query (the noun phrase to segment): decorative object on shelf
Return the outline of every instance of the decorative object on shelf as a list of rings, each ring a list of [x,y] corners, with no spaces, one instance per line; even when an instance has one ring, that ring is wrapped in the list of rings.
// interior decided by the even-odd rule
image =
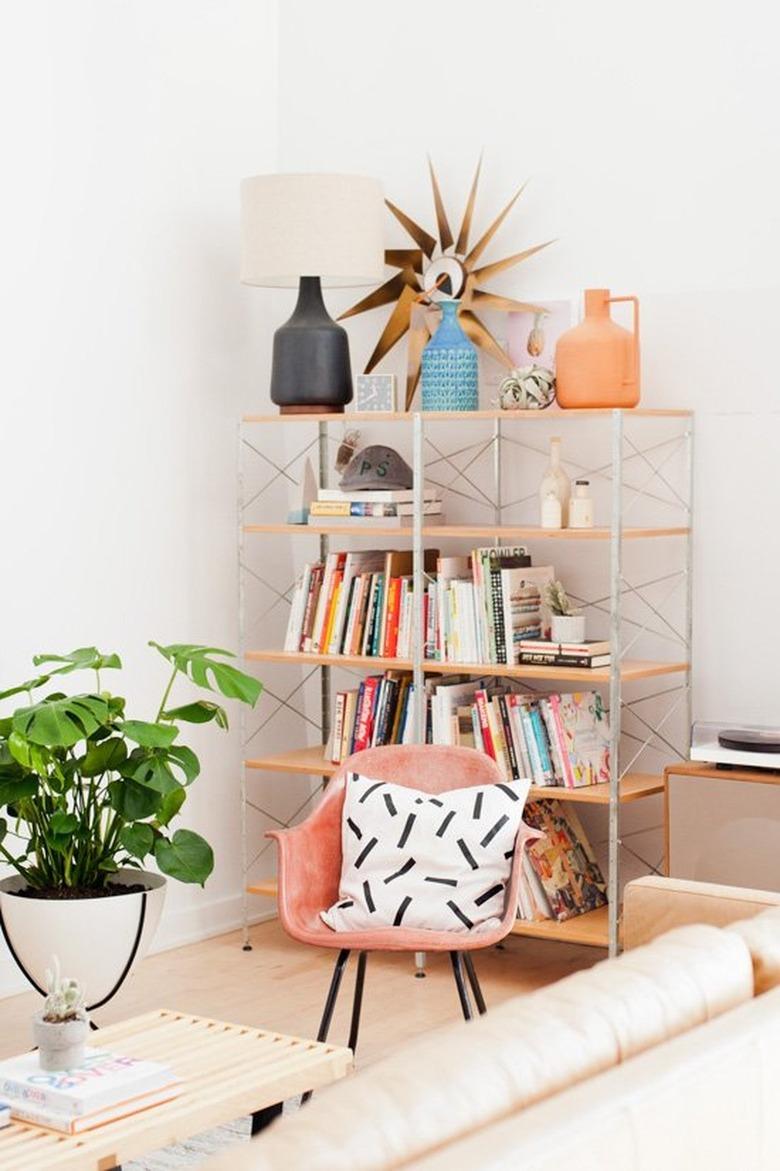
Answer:
[[[337,449],[335,464],[335,471],[342,475],[358,449],[361,432],[357,429],[349,429],[345,433]]]
[[[38,1048],[40,1068],[47,1071],[73,1069],[83,1063],[89,1030],[89,1020],[86,1010],[81,986],[77,980],[61,977],[59,958],[54,955],[51,968],[45,971],[46,998],[43,1009],[33,1017],[33,1029],[34,1041]]]
[[[638,404],[640,396],[639,316],[638,299],[634,296],[611,297],[608,289],[587,289],[585,293],[585,319],[561,335],[556,346],[556,371],[558,404],[565,408],[631,408]],[[633,332],[629,332],[611,319],[609,306],[619,302],[631,302],[633,306]]]
[[[445,300],[440,303],[442,317],[439,326],[422,353],[422,409],[432,411],[466,411],[477,410],[479,405],[479,376],[477,351],[458,321],[459,300]]]
[[[555,377],[552,370],[542,366],[532,365],[521,368],[515,368],[499,385],[499,406],[505,410],[545,409],[551,405],[555,399]]]
[[[287,523],[292,524],[306,525],[308,521],[311,503],[316,499],[317,491],[317,483],[311,459],[307,457],[304,464],[303,476],[300,493],[301,505],[288,510]]]
[[[420,375],[420,362],[424,344],[430,334],[430,328],[423,314],[413,314],[421,291],[430,300],[440,296],[461,301],[460,324],[470,339],[501,365],[509,369],[512,364],[502,347],[477,315],[477,311],[494,309],[539,312],[540,307],[487,291],[477,286],[520,263],[553,242],[548,241],[489,264],[479,264],[481,257],[524,189],[523,185],[473,246],[468,247],[482,160],[477,167],[457,237],[453,236],[433,166],[429,159],[429,166],[438,231],[438,240],[388,200],[388,208],[412,239],[414,248],[389,248],[385,254],[386,263],[397,271],[391,278],[340,316],[339,320],[392,303],[392,312],[366,366],[369,374],[404,335],[410,331],[405,410],[410,409]]]
[[[353,396],[347,332],[328,315],[322,296],[322,287],[345,287],[374,284],[383,274],[382,190],[378,180],[362,176],[329,174],[269,174],[243,179],[241,186],[241,217],[242,239],[241,279],[244,284],[273,287],[298,287],[298,300],[292,316],[274,335],[271,398],[283,413],[342,412]]]
[[[570,499],[569,508],[569,527],[573,529],[588,529],[593,527],[594,523],[593,501],[590,492],[590,481],[582,479],[575,481],[574,490]]]
[[[553,436],[550,440],[550,462],[544,474],[539,488],[541,522],[542,528],[550,528],[567,527],[570,492],[570,480],[562,468],[560,460],[561,439]],[[553,510],[548,498],[552,494],[557,497],[560,505],[560,520],[558,524],[552,523],[553,515]],[[544,523],[546,514],[549,523]],[[545,504],[547,504],[547,510],[545,514]]]
[[[0,699],[22,694],[25,702],[0,723],[0,810],[8,810],[20,849],[13,852],[0,840],[0,858],[17,873],[0,881],[0,927],[17,966],[40,993],[51,954],[58,954],[64,969],[90,987],[91,1011],[114,996],[151,941],[162,909],[166,878],[140,868],[151,855],[161,873],[182,882],[204,884],[213,869],[213,851],[203,837],[187,829],[171,829],[201,768],[192,749],[178,742],[180,724],[213,722],[226,729],[228,716],[220,705],[205,699],[191,699],[181,706],[169,706],[174,681],[183,676],[199,687],[254,706],[262,688],[259,682],[223,660],[230,652],[201,646],[152,644],[168,663],[169,676],[156,717],[151,721],[126,718],[124,697],[111,694],[102,683],[105,671],[122,667],[120,657],[85,646],[65,655],[42,654],[32,660],[42,673],[0,693]],[[63,695],[59,678],[78,670],[89,671],[95,687],[87,693]],[[54,678],[54,690],[35,703],[30,700]],[[5,837],[8,822],[0,817],[0,839]]]
[[[541,500],[541,528],[546,529],[558,529],[562,528],[562,514],[560,498],[555,490],[549,489]]]
[[[529,363],[546,368],[555,374],[555,351],[558,338],[573,325],[572,304],[567,301],[540,302],[536,311],[512,312],[508,315],[507,334],[507,347],[510,360],[515,367],[523,367]]]
[[[354,455],[347,466],[339,485],[342,490],[413,489],[413,472],[411,468],[397,451],[385,445],[369,445]]]
[[[571,602],[562,583],[557,579],[547,585],[544,592],[545,602],[550,611],[552,642],[559,643],[583,644],[585,641],[586,619]]]
[[[361,411],[392,412],[397,411],[396,388],[396,374],[359,374],[356,381],[356,410]]]

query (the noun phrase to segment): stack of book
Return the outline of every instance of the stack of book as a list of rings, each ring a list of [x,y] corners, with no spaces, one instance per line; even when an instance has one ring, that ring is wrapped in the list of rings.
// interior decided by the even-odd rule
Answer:
[[[526,803],[522,817],[527,824],[543,832],[545,836],[527,848],[523,860],[517,918],[530,921],[549,919],[564,921],[607,904],[606,885],[589,841],[575,810],[555,800],[543,800]]]
[[[522,639],[519,644],[519,663],[524,664],[533,664],[551,666],[593,668],[609,666],[611,662],[610,641],[588,640],[582,643],[559,643],[541,639],[535,640]]]
[[[11,1111],[10,1106],[7,1102],[0,1100],[0,1129],[10,1125],[11,1119]]]
[[[318,492],[318,498],[309,505],[309,525],[329,528],[340,525],[381,529],[396,529],[411,528],[413,524],[414,489],[382,490],[346,490],[321,488]],[[437,489],[425,488],[423,496],[423,517],[436,517],[436,523],[443,523],[441,499]]]
[[[369,676],[357,688],[338,692],[335,699],[333,729],[329,747],[329,758],[336,763],[340,763],[353,753],[369,747],[391,744],[412,743],[414,739],[413,708],[413,689],[411,673],[388,671],[383,675]]]
[[[284,645],[284,651],[357,656],[410,658],[412,651],[413,601],[411,551],[369,550],[329,553],[324,563],[307,564],[296,582]],[[429,572],[436,566],[437,550],[428,550],[425,555],[425,566]]]
[[[72,1134],[77,1134],[175,1098],[180,1093],[181,1083],[168,1067],[157,1063],[88,1048],[83,1065],[66,1071],[45,1071],[41,1069],[37,1052],[32,1052],[0,1062],[0,1094],[8,1103],[13,1118]]]

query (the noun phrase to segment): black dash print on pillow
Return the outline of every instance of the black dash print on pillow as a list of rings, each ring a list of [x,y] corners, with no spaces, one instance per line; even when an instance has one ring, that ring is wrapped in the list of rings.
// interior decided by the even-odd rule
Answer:
[[[439,807],[443,807],[443,802],[437,798],[429,798],[429,803]]]
[[[410,813],[407,818],[404,828],[397,844],[398,849],[403,848],[408,838],[416,818],[416,814]]]
[[[513,849],[506,852],[505,851],[504,857],[505,859],[509,859],[514,857],[515,850]]]
[[[375,910],[375,904],[372,895],[370,885],[367,879],[363,884],[363,890],[365,902],[369,912],[373,913]]]
[[[484,793],[478,792],[475,798],[473,813],[473,819],[478,820],[481,816]]]
[[[472,921],[464,914],[454,901],[448,900],[447,905],[468,929],[471,929],[474,925]]]
[[[346,900],[337,904],[338,909],[346,909],[354,905],[354,900]]]
[[[432,876],[425,876],[424,881],[454,887],[458,886],[457,880],[447,878]]]
[[[410,857],[401,868],[392,874],[384,878],[383,882],[386,884],[402,876],[410,871],[416,864],[416,860]]]
[[[503,884],[500,883],[493,886],[479,896],[474,901],[476,906],[481,906],[482,905],[501,892],[504,888]]]
[[[362,832],[358,825],[350,818],[348,816],[347,820],[347,824],[358,840],[362,839]]]
[[[423,803],[424,799],[420,797],[419,797],[415,799],[415,804],[419,804],[418,805]]]
[[[386,793],[384,796],[384,801],[389,812],[391,816],[397,816],[397,810],[390,794]]]
[[[400,926],[402,922],[405,913],[412,900],[411,896],[406,896],[399,906],[393,921],[393,926]]]
[[[359,799],[359,803],[364,803],[370,795],[385,784],[385,782],[376,782],[375,784],[370,786],[362,795]]]
[[[503,783],[498,783],[495,787],[506,793],[513,802],[515,802],[520,799],[518,793],[509,786]]]
[[[472,869],[478,869],[479,865],[469,850],[464,840],[462,838],[457,840],[457,844],[469,864]]]
[[[484,849],[490,842],[507,822],[509,820],[508,815],[505,814],[498,820],[481,841],[480,844]]]
[[[357,857],[354,864],[355,868],[359,868],[372,849],[376,846],[378,839],[373,836]]]
[[[455,815],[455,810],[452,810],[447,813],[436,832],[436,836],[441,838]]]

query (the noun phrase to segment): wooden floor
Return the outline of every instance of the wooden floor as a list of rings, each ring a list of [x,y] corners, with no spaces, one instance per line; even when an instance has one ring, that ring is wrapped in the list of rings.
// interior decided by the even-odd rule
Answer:
[[[315,1037],[336,952],[306,947],[288,940],[275,919],[252,929],[252,952],[242,952],[237,932],[145,959],[113,1003],[94,1014],[98,1024],[106,1024],[159,1006],[303,1036]],[[459,1008],[448,957],[429,956],[427,979],[414,979],[412,956],[373,954],[368,958],[358,1065],[367,1064],[416,1035],[458,1018]],[[544,985],[604,957],[601,950],[509,937],[503,950],[491,949],[474,957],[488,1006]],[[0,1000],[0,1059],[31,1046],[30,1016],[40,1002],[35,993]],[[330,1040],[346,1044],[353,972],[350,968],[342,988],[342,1002],[333,1022]]]

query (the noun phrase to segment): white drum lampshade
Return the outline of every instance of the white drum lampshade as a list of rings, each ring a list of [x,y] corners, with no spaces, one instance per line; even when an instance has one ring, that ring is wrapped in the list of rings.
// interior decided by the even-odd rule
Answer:
[[[321,287],[343,287],[374,284],[381,280],[384,271],[383,194],[378,180],[364,176],[326,174],[270,174],[243,179],[241,186],[241,281],[249,285],[299,288],[298,302],[291,319],[275,332],[271,397],[283,412],[342,411],[353,396],[347,333],[329,317],[322,298]]]

